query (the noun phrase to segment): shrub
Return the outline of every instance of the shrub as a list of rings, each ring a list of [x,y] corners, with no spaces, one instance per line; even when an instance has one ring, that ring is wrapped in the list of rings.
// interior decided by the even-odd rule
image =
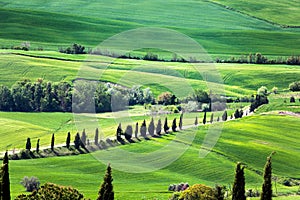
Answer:
[[[295,99],[292,95],[292,97],[290,97],[290,103],[295,103]]]
[[[83,195],[77,190],[73,188],[69,187],[60,186],[52,183],[46,183],[45,185],[41,186],[41,187],[38,191],[34,191],[30,194],[29,195],[25,195],[23,194],[18,196],[15,200],[41,200],[39,199],[48,200],[54,200],[52,199],[59,200],[81,200],[85,199]]]
[[[300,91],[300,81],[296,81],[298,82],[294,82],[289,85],[289,89],[294,92],[295,91]]]
[[[31,192],[39,189],[40,183],[39,179],[33,176],[29,178],[30,177],[25,176],[22,180],[21,183],[26,189],[27,192]]]
[[[177,192],[173,194],[170,200],[188,200],[192,199],[203,200],[218,200],[219,198],[218,194],[219,195],[217,190],[213,188],[200,184],[196,184],[192,186],[180,193]]]

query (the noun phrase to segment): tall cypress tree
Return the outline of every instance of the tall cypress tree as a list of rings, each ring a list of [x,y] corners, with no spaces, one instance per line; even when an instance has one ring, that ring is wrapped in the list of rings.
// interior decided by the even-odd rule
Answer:
[[[77,133],[75,136],[74,144],[76,149],[79,149],[80,147],[81,141],[80,140],[80,136],[78,132]]]
[[[9,170],[8,153],[6,152],[3,159],[2,173],[1,176],[2,181],[1,182],[2,197],[1,200],[9,200],[11,199],[10,194],[10,187]]]
[[[196,127],[198,124],[198,117],[196,116],[194,124],[195,124]]]
[[[99,191],[97,200],[113,200],[114,198],[114,194],[112,182],[113,180],[112,175],[112,171],[109,163],[108,165],[105,176],[104,177],[103,184],[102,182],[101,187]]]
[[[214,117],[214,113],[211,113],[210,119],[210,123],[213,123]]]
[[[121,123],[119,123],[116,133],[116,135],[117,141],[121,141],[122,140],[121,136],[123,132],[122,128],[121,127]]]
[[[39,146],[40,139],[37,140],[36,148],[36,152],[39,153],[39,148],[40,144]]]
[[[172,131],[175,132],[176,132],[177,125],[176,124],[176,118],[174,118],[172,124]]]
[[[26,150],[30,150],[29,151],[31,150],[31,142],[30,138],[27,138],[26,146]]]
[[[156,127],[156,133],[157,135],[161,135],[162,126],[161,119],[159,119]]]
[[[225,110],[222,116],[222,121],[227,121],[228,115],[226,110]]]
[[[237,163],[235,175],[235,178],[232,191],[232,200],[246,200],[245,191],[245,183],[244,170],[244,166],[241,166],[241,163]]]
[[[97,127],[95,131],[94,144],[97,145],[99,144],[98,140],[99,142],[99,131]]]
[[[87,136],[86,135],[85,130],[84,128],[81,136],[81,145],[83,149],[86,145]]]
[[[272,198],[272,166],[271,157],[270,155],[267,159],[267,161],[264,168],[264,182],[262,186],[262,191],[260,199],[263,200],[271,200]],[[273,152],[272,154],[274,154]]]
[[[51,150],[54,151],[54,150],[55,136],[53,132],[51,140]]]
[[[179,123],[179,129],[182,130],[183,122],[183,112],[180,116]]]
[[[66,142],[66,146],[69,150],[70,145],[71,135],[69,131],[67,134]]]
[[[164,132],[167,133],[168,133],[169,128],[168,123],[167,117],[165,118],[164,127]]]
[[[153,117],[152,117],[148,127],[148,133],[152,136],[154,136],[155,128],[154,121]]]
[[[138,122],[136,122],[135,131],[135,138],[138,138]]]
[[[207,111],[205,111],[203,119],[203,124],[206,124],[206,114],[207,116],[206,112]]]
[[[146,121],[144,120],[140,128],[140,133],[142,137],[146,137],[147,132],[147,128]]]
[[[133,129],[131,125],[128,125],[126,128],[125,133],[125,137],[127,140],[131,140],[133,131]]]

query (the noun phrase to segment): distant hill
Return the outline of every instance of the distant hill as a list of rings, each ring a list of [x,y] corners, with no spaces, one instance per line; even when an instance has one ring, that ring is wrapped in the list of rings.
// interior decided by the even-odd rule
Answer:
[[[79,43],[88,47],[93,47],[105,39],[123,31],[140,27],[161,27],[173,29],[185,34],[200,43],[210,54],[237,55],[260,52],[266,55],[291,55],[300,54],[299,43],[300,29],[287,29],[260,19],[254,18],[256,16],[279,24],[298,25],[299,19],[295,1],[282,1],[279,5],[270,1],[257,3],[252,2],[248,3],[237,1],[217,1],[220,3],[231,6],[237,10],[245,12],[244,14],[209,1],[199,1],[194,0],[186,1],[171,0],[167,1],[160,0],[146,1],[119,1],[115,0],[89,1],[72,0],[65,2],[56,0],[48,1],[29,0],[25,2],[20,0],[13,1],[4,0],[0,2],[0,47],[8,47],[19,44],[24,41],[29,41],[32,48],[40,48],[51,50],[57,50],[61,47],[65,47],[73,43]],[[270,11],[266,12],[269,7]]]

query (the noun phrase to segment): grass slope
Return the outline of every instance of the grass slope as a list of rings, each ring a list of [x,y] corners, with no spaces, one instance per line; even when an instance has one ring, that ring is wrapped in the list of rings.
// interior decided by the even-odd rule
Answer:
[[[66,46],[75,42],[81,43],[86,46],[94,47],[107,38],[123,31],[141,27],[162,27],[174,29],[194,39],[212,54],[238,55],[251,52],[262,52],[263,54],[282,55],[287,55],[300,54],[298,40],[300,33],[298,30],[290,29],[283,29],[260,20],[232,11],[208,1],[198,1],[194,0],[184,1],[173,0],[169,1],[156,0],[149,2],[125,2],[105,0],[100,2],[73,0],[67,3],[56,0],[49,2],[42,2],[35,0],[25,1],[18,1],[1,0],[0,19],[1,32],[0,37],[1,46],[5,47],[9,47],[13,45],[19,45],[23,41],[30,41],[33,48],[44,47],[42,48],[56,50],[62,46]],[[294,14],[288,9],[275,8],[274,12],[284,12],[284,17],[277,15],[281,18],[287,18],[297,20]],[[251,7],[260,4],[256,3],[251,3]],[[286,0],[281,3],[286,4],[291,1]]]
[[[52,52],[28,52],[23,55],[19,55],[11,54],[11,51],[1,51],[0,58],[0,71],[1,75],[0,84],[11,86],[17,81],[27,78],[34,81],[41,77],[46,81],[66,81],[70,82],[77,77],[86,77],[98,80],[116,83],[129,87],[136,85],[141,85],[145,87],[150,87],[155,95],[165,91],[178,92],[176,96],[186,96],[189,91],[187,87],[207,89],[208,86],[218,88],[223,85],[208,83],[204,81],[201,73],[207,74],[212,72],[214,76],[220,76],[223,80],[225,87],[226,96],[234,96],[251,95],[262,85],[266,86],[270,89],[276,85],[280,90],[286,89],[291,82],[298,80],[300,70],[299,66],[277,65],[235,64],[197,64],[196,66],[185,63],[155,62],[138,60],[114,59],[102,56],[82,56],[68,55]],[[215,82],[219,82],[217,80],[209,79]],[[12,51],[15,53],[20,51]],[[80,74],[78,75],[80,69]]]
[[[249,169],[254,169],[262,172],[266,157],[271,151],[276,150],[277,152],[273,159],[273,169],[274,175],[282,177],[291,177],[300,178],[298,162],[299,158],[299,134],[296,134],[299,129],[299,118],[284,116],[273,115],[269,116],[263,115],[259,115],[241,119],[241,120],[226,122],[224,126],[221,137],[211,153],[203,159],[199,158],[199,150],[206,132],[209,125],[200,127],[192,144],[181,157],[170,165],[157,171],[146,173],[128,173],[120,171],[113,166],[114,188],[116,192],[116,199],[166,199],[171,194],[167,192],[168,185],[172,183],[187,182],[191,184],[202,183],[213,186],[217,183],[227,185],[232,183],[233,179],[235,162],[241,161],[247,164]],[[11,161],[10,170],[13,197],[23,191],[22,187],[19,183],[23,176],[37,176],[43,183],[47,181],[65,185],[70,185],[76,187],[87,196],[91,198],[95,198],[105,170],[105,165],[94,159],[106,155],[111,155],[111,159],[115,158],[114,149],[110,149],[106,151],[100,151],[87,155],[51,158],[32,160]],[[152,152],[159,150],[162,155],[169,156],[171,152],[167,152],[161,148],[168,144],[172,141],[175,142],[175,148],[182,148],[182,144],[187,139],[170,134],[162,137],[134,144],[117,147],[127,152],[143,153]],[[246,188],[261,188],[262,177],[250,170],[246,170]],[[278,193],[296,192],[297,188],[290,188],[277,184]],[[145,165],[138,163],[131,163],[136,167],[153,167],[150,165]],[[184,132],[180,132],[177,134],[190,134],[193,130],[191,129]],[[281,125],[273,127],[274,122]]]
[[[235,1],[229,0],[213,0],[213,2],[217,2],[248,14],[257,17],[279,24],[284,25],[298,26],[300,25],[299,20],[300,22],[300,9],[298,6],[298,2],[297,0],[285,1],[276,1],[268,0],[261,2],[259,2],[252,0],[245,2],[234,0]]]

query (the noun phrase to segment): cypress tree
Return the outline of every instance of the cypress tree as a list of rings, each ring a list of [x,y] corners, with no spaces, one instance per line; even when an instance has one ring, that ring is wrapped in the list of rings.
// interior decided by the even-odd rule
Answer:
[[[167,133],[168,133],[169,128],[168,124],[167,117],[165,118],[164,127],[164,132]]]
[[[140,128],[140,133],[142,137],[146,137],[147,130],[146,121],[144,120]]]
[[[8,153],[7,150],[3,158],[3,164],[8,164],[9,163],[8,154]]]
[[[1,187],[2,193],[1,200],[9,200],[11,199],[10,194],[10,186],[9,171],[8,154],[7,152],[6,152],[3,159],[2,173],[1,176]]]
[[[121,141],[122,140],[121,136],[123,132],[122,128],[121,127],[121,123],[119,123],[116,133],[116,135],[117,141]]]
[[[152,136],[154,136],[155,128],[153,116],[152,118],[149,125],[148,130],[149,134]]]
[[[243,116],[243,112],[242,108],[239,112],[239,117],[242,118]]]
[[[198,117],[196,116],[194,124],[195,124],[196,127],[198,124]]]
[[[222,121],[227,121],[228,115],[227,116],[227,111],[225,110],[222,116]]]
[[[135,131],[135,138],[138,138],[138,122],[136,122]]]
[[[175,132],[176,132],[177,125],[176,124],[176,118],[174,118],[172,124],[172,131]]]
[[[27,138],[26,146],[26,150],[30,150],[29,151],[31,150],[31,142],[30,138]]]
[[[270,155],[267,159],[267,161],[264,168],[264,182],[262,186],[262,191],[260,199],[263,200],[271,200],[272,198],[272,166],[271,157]]]
[[[213,123],[214,115],[214,113],[211,113],[210,119],[210,123]]]
[[[128,125],[125,131],[125,137],[128,141],[129,140],[132,138],[133,129],[131,125]]]
[[[51,143],[51,150],[54,151],[54,147],[55,139],[54,133],[52,134]]]
[[[179,123],[179,129],[182,130],[183,122],[183,112],[180,116]]]
[[[240,117],[240,113],[238,109],[237,108],[234,114],[235,119],[241,118]]]
[[[99,141],[99,131],[97,127],[95,131],[94,144],[97,145],[99,144],[98,139]]]
[[[81,141],[80,140],[80,136],[78,132],[77,133],[75,136],[74,144],[76,149],[79,149],[80,147]]]
[[[66,146],[69,150],[70,145],[71,135],[69,131],[67,134],[66,142]]]
[[[244,170],[244,166],[241,166],[241,163],[237,163],[235,175],[235,178],[232,190],[232,200],[246,200],[245,191],[245,183]]]
[[[39,145],[40,139],[37,140],[36,148],[36,152],[39,153]]]
[[[99,191],[97,200],[113,200],[114,198],[114,194],[112,182],[113,181],[110,164],[108,164],[108,165],[105,176],[104,177],[103,184],[102,182],[101,187]]]
[[[161,119],[159,119],[156,127],[156,133],[157,135],[161,135],[162,126]]]
[[[203,124],[206,124],[206,114],[207,116],[206,112],[207,111],[205,111],[203,119]]]
[[[81,145],[83,149],[86,145],[87,136],[86,135],[85,130],[84,128],[81,136]]]

